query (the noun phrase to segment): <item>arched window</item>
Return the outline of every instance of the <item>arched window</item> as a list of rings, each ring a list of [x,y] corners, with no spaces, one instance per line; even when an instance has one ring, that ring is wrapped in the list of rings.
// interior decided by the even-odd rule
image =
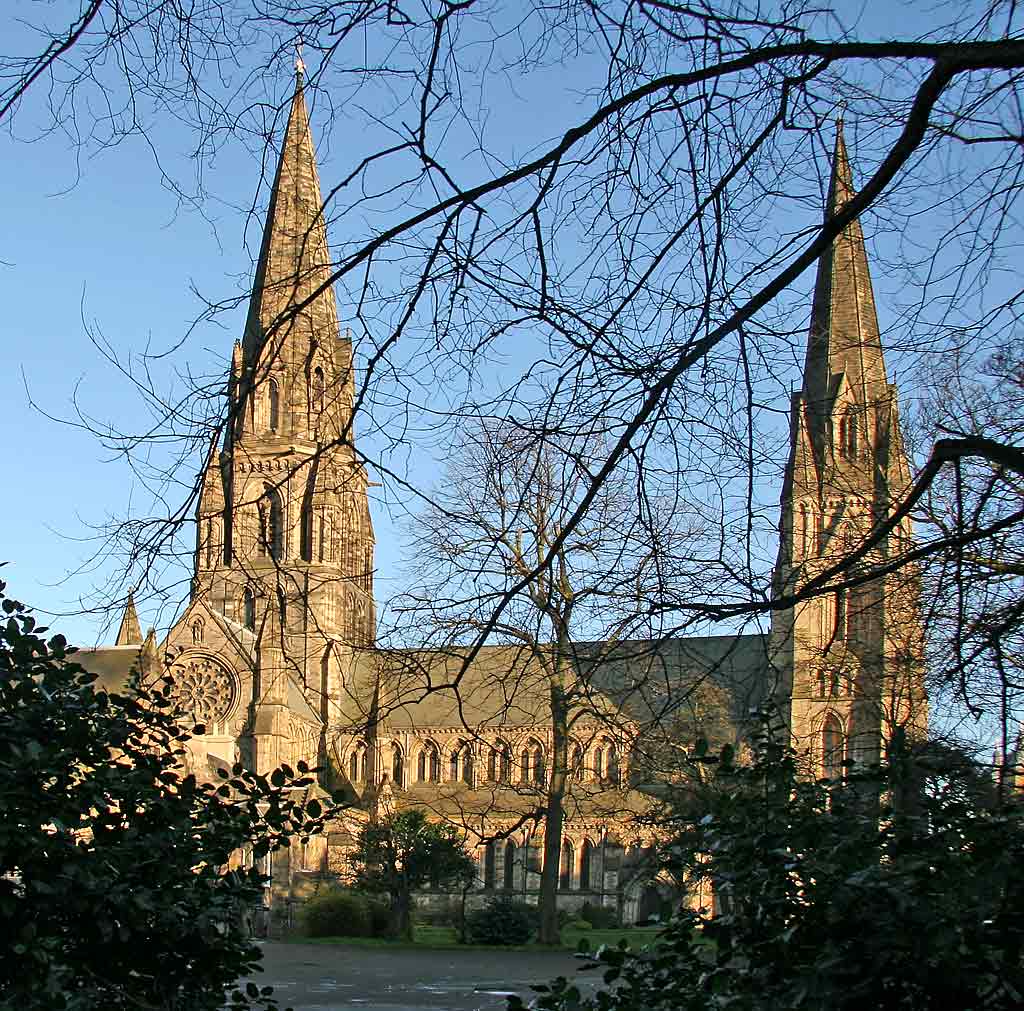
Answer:
[[[255,595],[253,591],[250,587],[246,587],[243,591],[242,600],[242,620],[245,628],[251,631],[255,630],[256,621],[255,606]]]
[[[349,779],[353,782],[368,781],[369,764],[368,757],[368,750],[364,744],[360,742],[353,746],[352,750],[349,757]]]
[[[474,767],[474,757],[471,745],[467,744],[461,749],[460,758],[461,762],[462,780],[469,785],[473,785]]]
[[[844,769],[845,749],[844,735],[842,725],[838,717],[833,713],[828,713],[823,724],[821,739],[822,755],[822,770],[825,777],[832,780],[842,779]]]
[[[283,510],[280,494],[268,485],[261,500],[259,509],[261,530],[260,545],[261,553],[275,559],[283,558],[284,535]]]
[[[279,427],[280,417],[280,397],[278,384],[276,380],[270,379],[268,383],[268,414],[269,430],[272,432],[277,432]]]
[[[401,748],[396,742],[392,746],[392,781],[396,786],[401,787],[404,785],[404,756]]]
[[[496,746],[492,747],[488,756],[488,780],[495,782],[509,783],[511,776],[511,755],[507,745],[503,742],[499,742]]]
[[[428,767],[427,754],[425,750],[420,750],[417,761],[417,782],[425,782],[427,779],[427,769]]]
[[[559,889],[566,890],[572,889],[574,869],[574,849],[570,841],[565,840],[562,847],[561,856],[559,882]]]
[[[582,747],[577,743],[572,749],[569,767],[569,779],[582,779],[583,755]]]
[[[801,503],[798,510],[797,541],[797,547],[798,557],[803,558],[807,557],[810,553],[811,541],[811,524],[810,509],[806,503]]]
[[[599,746],[594,750],[593,765],[594,778],[599,781],[603,779],[604,773],[604,758],[603,749]]]
[[[500,764],[499,751],[495,748],[491,748],[488,755],[487,776],[488,781],[494,782],[498,781]]]
[[[514,890],[515,884],[515,873],[516,845],[509,840],[505,842],[503,886],[505,890],[510,891]]]
[[[540,745],[536,744],[533,749],[532,758],[532,771],[534,783],[541,785],[544,783],[546,774],[544,756],[543,751]]]
[[[593,844],[588,840],[584,840],[581,848],[579,872],[579,886],[580,890],[587,890],[591,888],[591,871],[593,855]]]
[[[850,459],[856,459],[860,451],[859,429],[860,425],[857,413],[851,408],[844,417],[845,425],[845,431],[843,435],[843,452]]]
[[[314,512],[311,500],[308,496],[303,503],[300,521],[300,553],[303,561],[314,561]]]
[[[323,412],[325,404],[325,386],[324,373],[322,368],[318,366],[313,370],[311,386],[311,398],[313,410],[318,413]]]
[[[490,890],[495,889],[496,877],[496,862],[495,843],[491,841],[486,844],[484,851],[484,888]]]
[[[619,785],[619,763],[616,749],[614,744],[609,743],[606,747],[605,751],[606,757],[606,778],[608,782],[614,785]]]
[[[521,753],[520,760],[520,782],[527,783],[530,779],[530,763],[531,753],[529,748],[524,748]]]
[[[430,781],[435,782],[440,782],[441,776],[441,762],[440,753],[436,747],[432,745],[429,748],[429,773]]]
[[[844,588],[835,592],[834,605],[834,623],[833,636],[835,640],[841,642],[846,640],[847,634],[847,592]]]
[[[458,751],[453,751],[450,757],[450,766],[449,777],[450,781],[458,781],[459,777],[459,755]]]

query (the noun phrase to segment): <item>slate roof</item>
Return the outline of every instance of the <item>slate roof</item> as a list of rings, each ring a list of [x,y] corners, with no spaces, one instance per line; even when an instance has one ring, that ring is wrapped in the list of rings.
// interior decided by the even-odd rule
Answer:
[[[132,671],[137,667],[140,656],[140,645],[133,645],[123,646],[107,646],[92,648],[80,648],[68,657],[71,661],[77,663],[89,672],[97,675],[98,679],[94,684],[95,689],[124,694],[128,689]]]
[[[610,649],[601,643],[576,644],[575,649],[581,680],[594,687],[581,705],[591,710],[595,723],[617,712],[642,726],[661,720],[683,704],[695,688],[708,681],[728,694],[731,720],[739,723],[770,694],[771,682],[767,635],[748,634],[623,642]],[[414,731],[468,726],[476,728],[524,728],[550,722],[548,683],[542,664],[526,647],[492,646],[482,648],[465,670],[466,649],[390,651],[381,652],[381,711],[392,729]]]

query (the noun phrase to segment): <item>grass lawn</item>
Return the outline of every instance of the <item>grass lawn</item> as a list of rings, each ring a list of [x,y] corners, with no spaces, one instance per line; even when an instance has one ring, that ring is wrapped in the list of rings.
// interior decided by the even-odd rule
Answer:
[[[459,943],[455,928],[422,925],[416,927],[413,943],[378,938],[338,937],[310,938],[294,935],[285,940],[297,943],[322,944],[342,944],[351,946],[380,948],[473,949],[495,948],[499,946],[465,945]],[[654,927],[579,930],[575,928],[565,928],[562,932],[562,944],[556,948],[572,951],[579,950],[579,942],[585,938],[592,950],[602,944],[617,945],[622,938],[634,947],[640,947],[653,941],[660,930]],[[500,946],[499,950],[552,950],[551,946],[530,943],[525,945]]]

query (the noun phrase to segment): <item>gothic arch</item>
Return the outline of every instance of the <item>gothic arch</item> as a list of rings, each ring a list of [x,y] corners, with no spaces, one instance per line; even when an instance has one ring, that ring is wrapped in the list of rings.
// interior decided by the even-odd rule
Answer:
[[[275,433],[280,430],[281,415],[280,392],[279,385],[276,379],[270,378],[267,384],[267,426],[270,432]]]
[[[392,742],[391,749],[391,778],[395,786],[402,787],[405,785],[405,762],[403,750],[398,742]]]
[[[279,491],[270,484],[265,484],[259,505],[260,531],[260,553],[276,560],[283,560],[285,555],[284,507]]]
[[[844,762],[846,758],[846,736],[842,721],[835,712],[828,711],[822,721],[820,736],[821,773],[824,777],[833,780],[841,779],[844,774]]]
[[[439,782],[441,778],[441,761],[440,752],[436,744],[431,741],[427,741],[422,744],[417,757],[417,781],[422,782]]]
[[[454,782],[460,780],[471,786],[474,784],[474,754],[471,742],[457,742],[452,749],[450,757],[450,780]]]
[[[489,748],[488,756],[487,779],[492,782],[507,783],[511,781],[511,770],[512,766],[511,751],[508,744],[500,738]]]
[[[243,589],[240,607],[241,624],[250,631],[255,631],[256,623],[256,598],[254,590],[249,585]]]
[[[351,782],[369,782],[369,750],[364,741],[356,741],[350,748],[347,763],[349,778]]]

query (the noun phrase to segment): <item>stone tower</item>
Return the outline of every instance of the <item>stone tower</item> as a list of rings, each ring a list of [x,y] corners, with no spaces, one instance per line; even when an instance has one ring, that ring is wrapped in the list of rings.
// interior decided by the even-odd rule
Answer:
[[[367,498],[368,476],[353,447],[353,352],[350,337],[339,328],[315,153],[299,71],[270,200],[243,339],[235,344],[232,358],[227,427],[211,448],[203,477],[197,513],[198,530],[191,606],[185,620],[193,628],[184,652],[209,646],[222,662],[226,655],[214,641],[235,630],[233,668],[244,662],[253,668],[250,713],[242,734],[250,740],[252,765],[261,772],[296,757],[288,741],[295,735],[296,712],[307,725],[315,713],[322,727],[331,722],[331,700],[339,697],[346,657],[374,642],[373,559],[374,539]],[[202,608],[210,611],[219,628],[211,638],[203,626]],[[182,638],[177,628],[168,641]]]
[[[791,443],[781,500],[780,543],[775,573],[775,594],[790,594],[856,548],[877,521],[887,515],[909,485],[910,473],[900,434],[896,387],[888,382],[863,234],[858,220],[843,230],[819,261],[802,386],[791,401]],[[910,547],[912,531],[907,519],[857,566],[832,582],[850,584],[774,613],[771,648],[778,675],[778,691],[796,749],[810,754],[817,774],[841,775],[843,760],[876,761],[898,725],[918,735],[927,721],[921,666],[922,648],[917,571],[907,565],[892,574],[858,583],[860,574],[892,560]],[[825,217],[835,216],[853,195],[852,172],[839,122]]]

